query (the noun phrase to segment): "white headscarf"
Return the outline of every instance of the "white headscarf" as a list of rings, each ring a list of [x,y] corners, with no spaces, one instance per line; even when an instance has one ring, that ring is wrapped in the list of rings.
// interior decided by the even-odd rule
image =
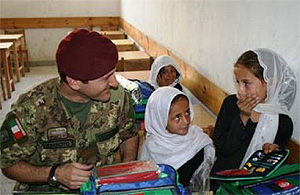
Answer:
[[[262,114],[261,115],[252,139],[241,164],[240,163],[240,168],[244,165],[249,157],[256,151],[262,149],[263,144],[267,142],[269,143],[273,143],[275,139],[277,133],[279,122],[279,114],[284,114],[289,115],[289,111],[294,101],[296,94],[296,87],[297,83],[295,75],[291,68],[287,66],[287,64],[283,58],[274,52],[268,49],[254,49],[253,52],[257,54],[259,63],[264,69],[263,74],[264,79],[267,84],[267,96],[265,102],[257,105],[253,110]]]
[[[184,135],[170,134],[166,128],[171,104],[174,97],[180,94],[185,94],[176,88],[167,86],[168,87],[161,87],[154,91],[150,97],[146,106],[145,123],[147,133],[146,140],[142,148],[140,159],[143,160],[151,160],[157,163],[169,164],[176,169],[180,168],[185,163],[189,160],[202,149],[204,148],[204,159],[211,159],[214,163],[215,151],[212,142],[208,135],[203,132],[202,129],[197,126],[189,126],[188,134]],[[189,100],[189,105],[192,121],[193,115],[193,108]]]
[[[179,74],[179,77],[175,79],[175,81],[170,85],[169,86],[173,87],[178,83],[180,82],[182,75],[181,77],[181,72],[179,67],[175,61],[170,56],[164,55],[156,58],[154,62],[152,63],[151,67],[150,78],[149,82],[156,90],[159,86],[156,80],[159,72],[161,68],[171,65],[174,67]]]

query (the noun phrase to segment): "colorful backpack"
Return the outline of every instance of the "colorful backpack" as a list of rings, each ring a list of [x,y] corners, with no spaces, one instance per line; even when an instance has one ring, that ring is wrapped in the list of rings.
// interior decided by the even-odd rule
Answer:
[[[86,195],[109,194],[166,194],[166,195],[170,194],[186,195],[188,194],[183,187],[178,181],[178,176],[176,170],[172,167],[168,165],[164,164],[157,165],[157,169],[153,169],[153,167],[147,168],[143,171],[138,171],[135,167],[133,172],[129,170],[130,174],[124,174],[123,175],[124,171],[120,171],[119,173],[115,173],[115,175],[111,175],[112,180],[107,182],[103,182],[99,176],[95,173],[91,176],[89,181],[82,186],[81,187],[81,194]],[[124,168],[116,168],[116,165],[120,167],[125,166],[125,170],[128,167],[138,166],[142,166],[149,161],[131,161],[133,162],[114,164],[111,170],[124,170]],[[107,179],[107,173],[102,179]],[[140,165],[141,162],[144,164],[142,165]],[[129,165],[133,163],[133,166]],[[128,172],[128,170],[125,171]]]

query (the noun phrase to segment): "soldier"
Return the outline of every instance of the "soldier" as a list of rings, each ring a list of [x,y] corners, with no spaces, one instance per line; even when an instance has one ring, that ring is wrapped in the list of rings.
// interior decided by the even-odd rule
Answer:
[[[51,186],[64,186],[70,189],[77,189],[88,180],[94,166],[99,166],[124,161],[136,160],[138,138],[136,129],[134,127],[133,111],[130,97],[118,83],[115,77],[115,68],[118,61],[118,54],[116,46],[108,39],[96,32],[81,29],[72,32],[62,40],[57,49],[56,58],[60,78],[51,79],[37,86],[28,92],[20,96],[16,103],[12,104],[12,110],[7,115],[1,127],[1,167],[4,175],[21,183],[34,184],[44,184],[48,182]]]

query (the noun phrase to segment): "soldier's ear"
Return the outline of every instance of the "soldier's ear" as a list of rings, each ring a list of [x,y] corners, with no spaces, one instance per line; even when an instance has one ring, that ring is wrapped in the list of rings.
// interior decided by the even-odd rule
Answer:
[[[71,89],[72,87],[73,90],[77,90],[75,91],[79,90],[80,86],[79,84],[81,81],[74,79],[68,76],[66,76],[66,78],[67,82]]]

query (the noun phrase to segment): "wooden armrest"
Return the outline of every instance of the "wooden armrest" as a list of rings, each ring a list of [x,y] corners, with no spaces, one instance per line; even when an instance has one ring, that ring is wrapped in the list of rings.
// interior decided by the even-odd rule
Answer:
[[[287,161],[289,163],[300,163],[300,156],[299,158],[300,152],[300,146],[299,144],[295,139],[291,138],[288,143],[287,145],[287,149],[291,150],[290,151],[290,155]]]
[[[214,130],[214,126],[212,125],[210,125],[202,128],[204,133],[207,133],[205,134],[210,135],[208,136],[212,138]]]

